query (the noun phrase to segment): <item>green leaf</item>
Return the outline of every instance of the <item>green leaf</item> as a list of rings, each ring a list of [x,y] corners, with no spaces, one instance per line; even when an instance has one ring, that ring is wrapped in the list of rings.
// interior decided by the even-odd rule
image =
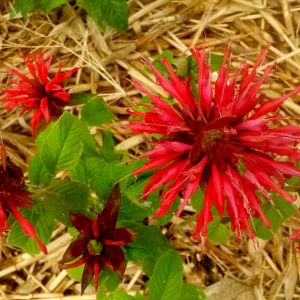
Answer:
[[[182,286],[183,272],[182,261],[180,257],[175,250],[172,249],[165,252],[157,261],[154,269],[152,278],[150,283],[149,296],[149,300],[175,300],[179,299],[180,294]]]
[[[83,106],[81,111],[81,115],[84,121],[86,121],[88,125],[93,126],[98,126],[109,122],[116,117],[115,115],[108,110],[106,105],[103,99],[102,98],[98,98],[93,100],[92,100]]]
[[[64,210],[57,208],[52,207],[45,205],[43,205],[44,208],[47,213],[61,223],[67,226],[68,227],[72,227],[73,225],[70,220],[69,213],[72,212],[72,213],[85,214],[86,212],[86,210]]]
[[[68,231],[71,236],[76,239],[80,234],[80,232],[74,227],[68,227]]]
[[[113,292],[118,286],[121,283],[121,279],[117,276],[115,272],[112,271],[105,267],[102,271],[99,277],[99,284],[100,286],[107,277],[108,279],[106,282],[106,288],[109,292]]]
[[[99,284],[97,293],[96,294],[96,300],[98,300],[102,299],[106,297],[106,282],[108,281],[109,277],[107,277],[101,282],[103,283]]]
[[[144,295],[143,297],[139,291],[137,291],[135,295],[135,299],[138,300],[145,300]]]
[[[44,131],[39,134],[35,141],[38,148],[41,149],[44,142],[47,140],[48,136],[52,129],[54,124],[49,124],[51,125],[48,125]]]
[[[142,221],[144,218],[149,216],[150,212],[144,208],[138,205],[133,203],[130,199],[125,196],[122,197],[122,198],[120,210],[118,217],[118,221],[125,220],[138,221]]]
[[[256,237],[266,240],[274,238],[273,237],[272,231],[275,235],[275,233],[285,220],[296,213],[296,210],[293,205],[286,200],[279,196],[274,196],[273,198],[276,208],[269,202],[264,203],[260,205],[262,210],[270,222],[271,226],[272,232],[264,225],[261,218],[258,219],[256,218],[253,219],[254,227],[253,231]],[[253,229],[252,222],[249,218],[249,223]],[[276,207],[278,210],[277,212]]]
[[[109,163],[115,161],[119,159],[119,155],[115,152],[114,147],[115,149],[115,144],[112,132],[111,133],[110,129],[106,129],[108,130],[103,131],[103,145],[101,151],[101,153],[104,159]]]
[[[123,291],[116,291],[114,292],[108,296],[102,299],[105,300],[134,300],[136,299],[132,296]]]
[[[41,205],[35,205],[33,209],[29,210],[21,209],[20,211],[23,216],[33,225],[36,231],[38,239],[45,245],[49,244],[51,237],[52,233],[56,227],[56,223],[54,219],[45,212]],[[17,221],[13,223],[13,224],[9,232],[7,243],[10,245],[19,247],[29,254],[31,255],[40,253],[40,250],[36,242],[33,238],[26,235],[21,228],[19,222]]]
[[[17,0],[14,5],[10,12],[9,20],[10,19],[12,19],[17,13],[21,12],[22,17],[26,20],[27,14],[36,8],[37,8],[40,3],[40,0]]]
[[[29,165],[28,172],[29,180],[34,184],[39,186],[40,185],[46,182],[50,182],[52,180],[52,176],[48,171],[43,163],[41,159],[41,154],[39,151],[32,159]]]
[[[69,276],[75,280],[80,282],[82,278],[83,271],[85,266],[85,264],[79,266],[78,267],[67,269],[66,270]],[[78,260],[77,259],[73,261],[71,261],[70,263],[66,263],[69,264],[74,263],[74,262]]]
[[[58,7],[69,2],[69,0],[41,0],[41,7],[46,14],[53,9]]]
[[[207,299],[202,289],[198,286],[194,284],[188,283],[184,283],[182,286],[182,288],[179,299],[182,300],[203,300]]]
[[[210,55],[211,65],[211,71],[212,73],[216,71],[219,71],[222,65],[224,58],[221,56],[213,54]]]
[[[187,58],[183,57],[181,57],[173,60],[172,64],[176,66],[177,69],[175,73],[183,80],[185,80],[187,75],[188,67],[188,65]]]
[[[147,226],[130,221],[120,221],[117,225],[118,228],[122,228],[127,227],[131,228],[134,231],[138,233],[134,241],[129,245],[132,247],[148,249],[153,249],[162,246],[162,245],[167,243],[168,245],[168,241],[166,238],[161,232],[158,227],[151,225],[152,226]]]
[[[88,205],[88,199],[90,192],[88,186],[77,182],[67,181],[53,180],[50,185],[46,188],[40,188],[35,190],[37,196],[40,201],[45,205],[56,208],[62,210],[77,210],[86,209]]]
[[[165,252],[171,249],[175,250],[174,249],[170,244],[166,243],[161,246],[155,249],[154,250],[154,255],[149,256],[145,256],[143,262],[142,268],[144,272],[147,276],[152,277],[154,268],[157,261]]]
[[[81,121],[76,117],[72,115],[67,111],[53,126],[52,130],[51,130],[42,146],[41,153],[41,157],[44,164],[50,173],[53,174],[56,169],[73,169],[77,163],[81,155],[82,151],[82,144],[83,134],[82,130]]]
[[[228,239],[231,235],[232,233],[229,227],[221,222],[223,220],[219,217],[221,216],[214,216],[214,220],[208,224],[207,230],[208,230],[207,238],[212,242],[216,244],[219,244],[223,242]]]
[[[67,102],[68,102],[68,105],[73,106],[84,104],[88,103],[90,101],[96,97],[98,96],[96,94],[82,93],[76,93],[74,94],[70,94],[70,96]]]
[[[120,31],[127,31],[128,29],[128,12],[127,1],[125,0],[103,0],[99,1],[99,5],[100,3],[103,18],[110,26]]]
[[[133,247],[126,245],[128,246],[123,247],[126,261],[139,261],[146,257],[155,257],[155,254],[156,250],[154,249],[149,249],[137,248]]]
[[[204,209],[204,205],[203,203],[205,195],[204,194],[202,191],[201,187],[198,187],[195,193],[191,196],[190,203],[193,208],[194,209],[195,209],[197,213]]]

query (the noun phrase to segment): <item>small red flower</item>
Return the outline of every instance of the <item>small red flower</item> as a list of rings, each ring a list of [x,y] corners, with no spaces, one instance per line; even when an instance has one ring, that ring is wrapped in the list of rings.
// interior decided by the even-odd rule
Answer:
[[[60,266],[63,269],[67,269],[77,267],[85,263],[81,284],[81,294],[83,294],[86,288],[90,283],[95,275],[95,289],[97,292],[98,286],[98,277],[101,269],[105,266],[116,273],[121,279],[125,271],[126,264],[124,255],[120,246],[124,246],[134,241],[136,233],[128,228],[115,228],[121,203],[121,195],[118,183],[112,191],[108,199],[105,207],[101,214],[97,214],[96,218],[92,220],[83,215],[70,213],[70,220],[74,226],[81,234],[77,239],[70,244],[64,255],[62,260],[63,264],[71,261],[82,255],[75,263]]]
[[[20,105],[25,105],[25,107],[20,114],[21,115],[26,111],[32,109],[36,109],[31,120],[32,136],[35,137],[35,128],[36,124],[40,125],[41,119],[43,115],[47,123],[49,122],[51,116],[59,116],[62,114],[61,107],[66,106],[66,102],[70,96],[64,89],[61,82],[69,77],[80,68],[74,68],[69,71],[64,73],[60,73],[61,66],[52,80],[47,79],[50,67],[54,54],[46,61],[43,58],[44,52],[40,53],[37,59],[35,55],[32,51],[33,62],[28,54],[22,57],[30,72],[32,79],[24,75],[13,69],[8,70],[11,74],[17,76],[20,80],[19,82],[11,81],[15,85],[12,89],[4,90],[5,95],[1,102],[10,101],[4,108],[8,110]]]
[[[25,184],[22,170],[18,167],[13,164],[6,155],[5,146],[1,144],[1,154],[2,164],[0,167],[0,237],[4,231],[10,228],[9,224],[7,222],[7,212],[11,212],[14,218],[19,221],[21,227],[25,234],[33,238],[37,243],[39,247],[44,254],[47,254],[47,250],[45,246],[39,240],[36,234],[34,226],[25,218],[21,215],[17,208],[32,209],[35,202],[30,198],[31,193],[23,189]]]
[[[137,175],[147,170],[163,167],[155,173],[143,191],[143,198],[146,199],[149,193],[156,191],[159,187],[169,185],[162,195],[161,206],[153,215],[159,217],[166,213],[179,192],[182,192],[183,201],[176,215],[180,215],[184,207],[199,186],[205,191],[204,208],[197,217],[198,222],[193,238],[197,240],[198,235],[202,235],[202,250],[207,236],[207,224],[213,220],[211,209],[214,204],[223,218],[225,207],[232,222],[232,230],[237,232],[237,236],[241,239],[241,230],[247,230],[250,238],[255,239],[249,223],[249,218],[261,216],[265,226],[270,227],[270,223],[259,206],[260,198],[255,191],[259,191],[271,202],[270,190],[276,191],[289,202],[296,201],[283,190],[284,179],[293,176],[300,176],[300,171],[290,162],[277,162],[268,153],[289,156],[292,162],[300,160],[300,152],[295,147],[300,141],[300,128],[289,125],[271,129],[267,126],[268,122],[282,119],[281,114],[260,119],[260,117],[277,110],[284,100],[300,92],[299,86],[287,95],[260,104],[266,95],[257,95],[259,88],[275,65],[268,66],[261,77],[256,77],[256,70],[262,64],[268,49],[267,46],[249,74],[249,65],[244,63],[242,67],[242,82],[237,86],[237,78],[241,71],[239,68],[229,82],[229,69],[226,65],[229,52],[228,46],[214,89],[211,83],[211,65],[206,63],[206,53],[204,48],[201,54],[195,49],[191,50],[198,64],[198,89],[200,104],[196,99],[191,89],[189,76],[185,82],[176,75],[165,58],[160,59],[170,73],[170,81],[163,77],[150,63],[145,62],[155,75],[158,84],[167,92],[175,98],[176,104],[170,106],[167,102],[145,90],[138,82],[134,82],[135,87],[150,97],[153,106],[138,103],[152,111],[144,113],[129,110],[130,115],[144,117],[144,122],[133,120],[128,127],[136,134],[145,132],[161,134],[166,137],[155,141],[155,149],[140,156],[150,158],[150,163],[145,163],[144,167],[134,171],[132,175]]]

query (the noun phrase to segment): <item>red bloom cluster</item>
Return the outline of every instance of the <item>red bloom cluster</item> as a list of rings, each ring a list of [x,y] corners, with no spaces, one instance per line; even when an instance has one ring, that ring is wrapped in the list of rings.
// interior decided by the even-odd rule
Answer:
[[[4,231],[10,228],[9,224],[7,222],[7,213],[11,212],[14,218],[19,221],[20,225],[25,234],[33,238],[37,243],[39,247],[44,254],[47,254],[47,250],[45,246],[40,242],[36,234],[34,226],[25,218],[21,215],[17,208],[32,209],[35,202],[29,197],[31,193],[23,189],[24,185],[25,185],[22,170],[18,167],[13,164],[6,156],[5,146],[1,144],[1,154],[2,164],[0,167],[0,237]]]
[[[37,59],[35,55],[32,51],[33,62],[28,54],[22,57],[30,72],[32,79],[24,75],[13,69],[9,70],[11,74],[16,76],[21,80],[18,82],[10,81],[16,85],[12,89],[4,90],[5,96],[0,102],[10,101],[5,107],[5,109],[9,110],[19,105],[25,105],[25,108],[21,112],[20,116],[26,111],[32,109],[36,109],[31,120],[32,136],[35,136],[35,128],[36,124],[40,125],[41,118],[44,116],[47,123],[49,122],[51,116],[59,116],[62,114],[61,107],[66,106],[66,102],[70,96],[64,89],[61,82],[62,81],[70,77],[79,68],[74,68],[69,71],[64,73],[60,73],[61,65],[53,80],[48,80],[48,75],[50,67],[54,54],[46,61],[43,58],[44,52],[40,53]]]
[[[201,54],[195,49],[191,50],[198,64],[198,89],[200,104],[196,99],[191,89],[189,76],[185,82],[174,73],[166,58],[160,59],[170,73],[170,81],[163,77],[150,63],[145,62],[155,75],[158,84],[167,92],[174,97],[177,103],[172,106],[158,96],[153,95],[143,88],[138,82],[134,82],[135,87],[150,97],[153,106],[138,104],[152,110],[145,113],[129,110],[130,115],[144,117],[144,122],[133,120],[128,127],[136,134],[145,132],[161,134],[166,137],[155,142],[155,149],[140,156],[150,158],[150,162],[132,173],[137,175],[147,170],[164,167],[153,175],[143,192],[143,198],[146,199],[149,193],[156,191],[159,187],[169,184],[167,189],[162,194],[161,206],[153,215],[159,217],[166,213],[179,192],[182,191],[183,202],[176,215],[180,215],[185,205],[200,185],[205,194],[204,208],[197,217],[198,223],[193,237],[195,241],[201,233],[203,248],[207,234],[207,224],[213,220],[211,209],[214,204],[222,217],[225,209],[231,218],[232,230],[237,232],[237,236],[241,239],[241,230],[247,230],[250,238],[255,239],[249,223],[249,217],[261,217],[266,227],[270,228],[270,223],[259,206],[259,198],[255,191],[259,191],[271,202],[270,190],[276,191],[289,202],[295,201],[283,190],[284,179],[293,176],[300,176],[300,171],[291,163],[300,160],[300,153],[295,147],[300,141],[300,128],[289,125],[271,129],[267,126],[268,122],[282,119],[280,115],[260,119],[260,117],[277,110],[284,100],[300,92],[299,86],[287,95],[260,104],[266,95],[257,95],[259,88],[275,65],[268,66],[261,77],[256,76],[257,69],[262,63],[266,55],[268,46],[263,52],[250,73],[248,65],[244,63],[229,81],[229,69],[226,65],[229,52],[228,46],[215,86],[214,94],[211,82],[211,65],[206,63],[206,53],[204,48]],[[276,162],[267,152],[282,155],[290,156],[291,162]],[[243,73],[240,85],[237,85],[237,79],[242,69]]]
[[[121,195],[119,185],[116,185],[110,195],[108,199],[105,207],[101,214],[97,214],[96,218],[92,220],[83,215],[70,213],[70,220],[74,226],[81,234],[77,239],[70,244],[63,257],[63,264],[71,261],[82,255],[77,261],[71,264],[62,265],[61,268],[66,269],[73,268],[85,264],[81,284],[81,294],[83,294],[86,288],[90,283],[95,275],[95,289],[98,290],[98,277],[100,272],[104,266],[115,272],[121,279],[125,271],[126,263],[123,251],[119,246],[124,246],[134,241],[136,233],[129,228],[115,228],[121,203]]]

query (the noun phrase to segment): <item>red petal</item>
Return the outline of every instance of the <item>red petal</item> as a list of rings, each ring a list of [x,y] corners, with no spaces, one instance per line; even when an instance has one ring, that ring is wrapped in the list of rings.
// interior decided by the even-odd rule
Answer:
[[[96,258],[95,256],[94,269],[94,276],[95,278],[94,283],[96,293],[98,289],[99,280],[98,277],[99,279],[99,274],[102,269],[104,265],[104,264],[98,255]]]
[[[50,117],[48,105],[48,97],[44,97],[41,101],[40,107],[41,107],[43,113],[47,123],[49,123]]]
[[[87,245],[89,241],[89,238],[85,236],[78,238],[70,244],[63,256],[62,261],[63,265],[64,264],[71,261],[75,259],[81,255],[83,255],[87,253]]]
[[[94,264],[96,257],[93,257],[86,262],[84,270],[82,275],[81,286],[81,296],[82,296],[85,290],[92,280],[94,276]]]
[[[82,234],[86,236],[93,236],[93,221],[84,215],[80,214],[70,213],[70,220],[71,222],[78,231]]]
[[[104,245],[104,254],[100,256],[104,263],[109,269],[113,271],[122,279],[123,276],[125,271],[126,265],[124,254],[122,250],[119,246],[116,246]]]
[[[33,238],[37,243],[41,251],[45,254],[47,254],[47,249],[44,244],[41,243],[38,238],[34,227],[26,218],[24,218],[14,206],[10,205],[10,208],[14,216],[19,222],[21,227],[25,234]]]
[[[101,239],[101,243],[108,245],[124,246],[134,241],[136,237],[137,233],[136,233],[132,230],[129,228],[118,228],[115,230],[115,234],[113,238],[111,239]]]
[[[103,216],[105,216],[105,219],[110,221],[111,230],[114,230],[117,220],[120,208],[121,202],[121,195],[119,183],[117,183],[113,189],[107,200],[105,207],[101,214]]]

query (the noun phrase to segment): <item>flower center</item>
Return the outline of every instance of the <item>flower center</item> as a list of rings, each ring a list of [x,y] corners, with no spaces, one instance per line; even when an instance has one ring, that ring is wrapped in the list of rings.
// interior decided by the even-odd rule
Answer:
[[[211,129],[204,133],[202,137],[201,142],[203,150],[204,151],[207,153],[211,153],[213,150],[217,145],[218,141],[224,139],[225,135],[222,131],[215,129]]]
[[[102,252],[103,248],[103,244],[95,239],[90,240],[89,242],[93,249],[95,253],[100,254]]]

